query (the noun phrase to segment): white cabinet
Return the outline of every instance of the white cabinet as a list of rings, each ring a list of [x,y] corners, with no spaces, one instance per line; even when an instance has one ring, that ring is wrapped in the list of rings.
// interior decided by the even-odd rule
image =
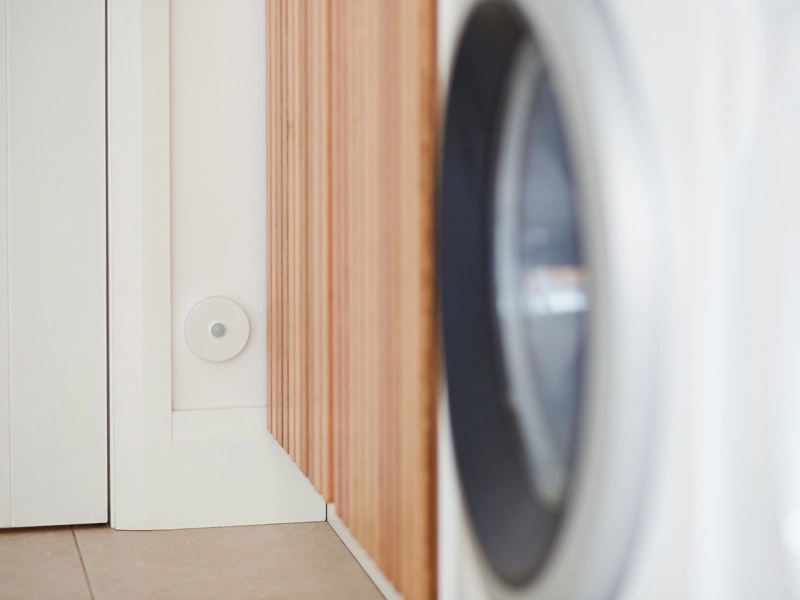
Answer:
[[[0,527],[107,522],[106,238],[105,115],[105,11],[104,0],[0,0],[0,243]]]

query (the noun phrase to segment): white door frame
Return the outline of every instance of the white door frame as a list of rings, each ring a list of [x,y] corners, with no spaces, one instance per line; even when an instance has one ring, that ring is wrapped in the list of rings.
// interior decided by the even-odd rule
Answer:
[[[170,0],[108,0],[108,86],[109,318],[110,487],[111,525],[118,529],[161,529],[325,520],[325,502],[266,429],[266,408],[173,411],[171,352],[170,130]]]

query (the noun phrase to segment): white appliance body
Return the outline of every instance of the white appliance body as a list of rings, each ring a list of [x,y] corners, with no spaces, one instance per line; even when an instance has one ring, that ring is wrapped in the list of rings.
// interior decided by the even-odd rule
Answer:
[[[800,504],[798,413],[800,318],[796,317],[798,244],[790,232],[799,210],[800,182],[790,159],[798,155],[800,94],[797,41],[799,11],[790,3],[721,2],[549,1],[484,2],[451,0],[440,5],[439,57],[444,100],[441,253],[445,374],[439,423],[440,598],[779,598],[799,594]],[[510,583],[486,551],[487,524],[477,523],[475,506],[489,500],[470,498],[469,444],[457,439],[464,429],[450,412],[469,405],[452,341],[459,325],[453,307],[453,253],[448,254],[448,217],[457,216],[447,154],[469,137],[450,132],[464,106],[451,96],[458,91],[459,48],[468,41],[475,16],[488,5],[511,14],[531,29],[540,58],[554,83],[579,184],[587,260],[592,276],[589,354],[571,490],[546,554],[526,576]],[[499,156],[510,129],[500,127]],[[492,180],[490,196],[503,194]],[[497,511],[495,524],[509,516]]]

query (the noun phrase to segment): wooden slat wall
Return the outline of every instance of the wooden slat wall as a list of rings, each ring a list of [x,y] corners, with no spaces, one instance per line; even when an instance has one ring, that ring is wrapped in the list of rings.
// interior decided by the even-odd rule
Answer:
[[[432,598],[435,594],[435,404],[437,367],[434,349],[434,255],[433,206],[435,79],[435,0],[268,0],[270,276],[269,315],[269,424],[273,433],[329,500],[362,545],[407,598]]]
[[[329,126],[329,22],[327,1],[314,0],[267,0],[268,164],[268,358],[268,425],[277,439],[328,500],[332,499],[331,309],[331,266],[330,238],[331,222]]]
[[[310,321],[313,333],[312,358],[309,368],[310,391],[313,406],[310,436],[317,458],[309,471],[312,481],[320,482],[318,486],[327,499],[332,499],[333,483],[332,415],[331,324],[331,213],[330,178],[330,52],[329,27],[330,23],[327,0],[308,0],[314,8],[309,13],[308,28],[309,68],[308,113],[312,152],[309,158],[309,189],[312,200],[310,218],[311,285],[309,289],[309,299],[312,309]]]

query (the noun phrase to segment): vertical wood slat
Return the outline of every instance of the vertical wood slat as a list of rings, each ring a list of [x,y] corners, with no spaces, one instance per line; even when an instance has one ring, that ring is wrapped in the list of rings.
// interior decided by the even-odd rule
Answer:
[[[275,70],[274,51],[274,15],[275,3],[266,2],[265,10],[266,26],[265,32],[266,40],[266,79],[267,87],[265,97],[269,99],[266,104],[267,160],[267,297],[268,307],[276,304],[275,264],[274,260],[276,241],[273,235],[273,224],[276,197],[274,176],[275,170],[274,164],[276,152],[273,142],[273,133],[275,126],[276,96],[279,91],[275,84],[274,77]],[[276,409],[274,381],[271,377],[267,379],[267,428],[274,433],[275,429],[275,407]],[[275,312],[267,309],[267,347],[271,350],[276,350],[274,331],[274,324]],[[273,374],[274,359],[271,352],[267,356],[267,372]]]
[[[268,424],[272,433],[326,498],[331,499],[331,480],[330,303],[330,267],[329,118],[328,19],[327,3],[315,0],[267,0],[268,136],[268,286]]]
[[[308,177],[309,210],[308,223],[309,260],[308,293],[310,305],[308,338],[310,359],[308,370],[310,473],[311,478],[326,497],[331,497],[331,434],[330,305],[331,301],[330,280],[330,207],[329,84],[329,15],[327,2],[315,2],[307,13],[308,76],[307,83],[307,109],[309,138]]]
[[[289,347],[287,364],[288,392],[286,400],[287,415],[285,440],[290,454],[297,462],[299,458],[295,422],[298,405],[302,400],[298,392],[299,371],[302,367],[298,350],[301,342],[298,330],[298,300],[297,293],[298,261],[297,231],[298,205],[305,200],[298,174],[299,167],[300,123],[301,116],[298,109],[300,90],[298,83],[300,67],[297,55],[298,45],[296,26],[298,2],[290,2],[285,5],[286,19],[286,63],[288,98],[288,118],[285,130],[287,138],[287,156],[289,185],[287,189],[287,227],[288,271],[286,281],[288,299],[286,309],[289,318],[287,335]]]
[[[433,219],[434,3],[429,0],[412,0],[376,3],[369,0],[334,2],[332,97],[333,174],[334,234],[334,370],[334,405],[338,420],[333,434],[336,454],[334,495],[338,511],[358,539],[397,586],[409,598],[427,598],[434,594],[435,566],[434,398],[436,369],[433,334]]]
[[[270,293],[268,346],[269,424],[274,435],[329,500],[355,536],[407,598],[429,598],[435,596],[435,422],[436,366],[434,349],[433,198],[435,79],[435,0],[268,0],[269,137]]]
[[[345,267],[348,263],[348,218],[347,203],[332,199],[348,197],[348,179],[340,161],[331,160],[332,230],[332,260],[331,273],[333,294],[332,301],[333,320],[332,325],[334,356],[332,363],[333,381],[334,437],[332,441],[335,459],[333,469],[334,488],[333,492],[340,516],[348,523],[350,518],[351,478],[349,447],[335,441],[350,434],[349,355],[347,351],[350,331],[346,311],[350,292]],[[347,88],[343,85],[334,85],[334,81],[348,81],[349,71],[345,51],[349,29],[346,17],[349,13],[346,0],[332,0],[331,9],[331,69],[330,73],[331,121],[331,142],[332,156],[345,156],[348,151],[347,120]]]

